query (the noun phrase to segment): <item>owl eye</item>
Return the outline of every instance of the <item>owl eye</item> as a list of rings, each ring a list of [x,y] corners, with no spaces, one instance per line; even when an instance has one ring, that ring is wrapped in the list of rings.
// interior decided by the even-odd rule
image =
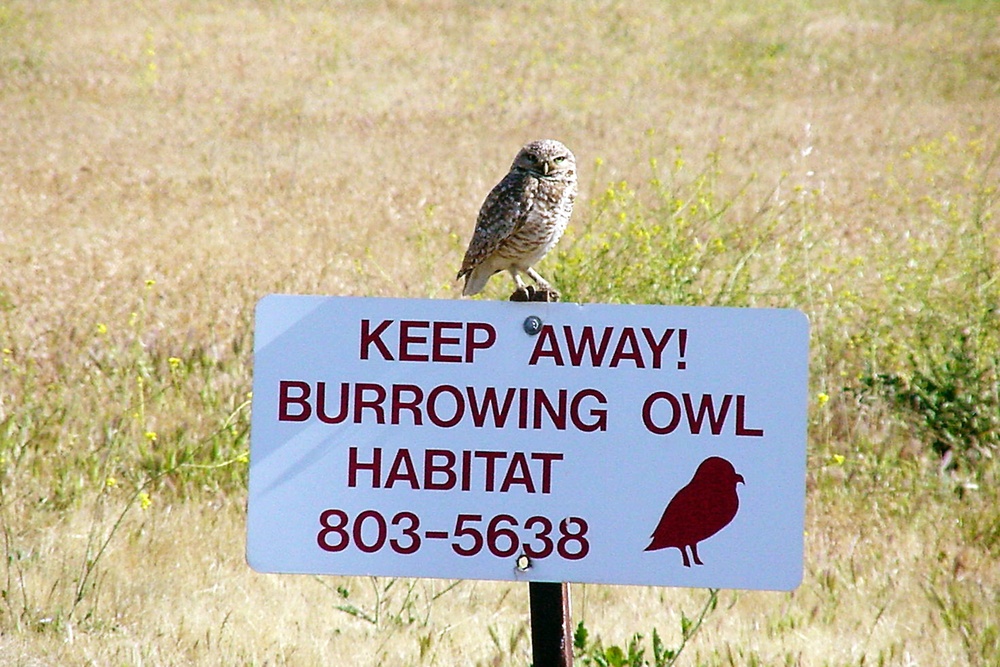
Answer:
[[[554,161],[557,163],[561,163],[565,161],[568,157],[564,155],[560,155],[560,156],[555,157]]]

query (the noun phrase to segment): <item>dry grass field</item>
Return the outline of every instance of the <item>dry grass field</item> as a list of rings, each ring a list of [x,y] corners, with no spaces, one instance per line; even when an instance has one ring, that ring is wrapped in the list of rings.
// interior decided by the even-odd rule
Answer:
[[[589,631],[578,664],[655,665],[650,639],[654,628],[668,647],[685,646],[677,665],[994,666],[1000,663],[1000,9],[994,0],[677,1],[419,2],[0,0],[0,665],[528,665],[527,587],[497,583],[259,575],[243,559],[253,307],[268,292],[458,298],[455,275],[481,201],[528,139],[556,137],[573,149],[580,163],[581,193],[568,237],[540,268],[571,300],[798,307],[813,323],[805,578],[794,593],[721,592],[697,633],[683,637],[710,594],[697,590],[575,585],[572,614]],[[486,298],[505,298],[510,285],[494,279]]]

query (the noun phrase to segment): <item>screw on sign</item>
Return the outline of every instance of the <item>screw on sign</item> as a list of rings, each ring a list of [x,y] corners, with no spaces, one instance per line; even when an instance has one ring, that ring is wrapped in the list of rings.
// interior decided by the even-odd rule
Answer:
[[[652,551],[672,547],[681,550],[684,567],[691,567],[686,548],[690,548],[695,564],[703,565],[697,551],[698,542],[708,539],[730,524],[738,512],[739,500],[736,490],[736,484],[746,482],[729,461],[720,457],[709,457],[699,465],[691,481],[677,492],[668,504],[651,537],[651,541],[644,551]]]

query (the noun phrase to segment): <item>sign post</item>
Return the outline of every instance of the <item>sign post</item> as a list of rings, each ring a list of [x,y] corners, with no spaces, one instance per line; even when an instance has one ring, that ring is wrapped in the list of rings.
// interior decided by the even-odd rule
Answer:
[[[571,667],[573,662],[572,643],[573,631],[571,625],[569,588],[567,583],[543,582],[529,582],[530,621],[532,646],[532,663],[534,667]]]
[[[799,585],[803,569],[808,323],[799,310],[290,296],[262,298],[256,313],[247,557],[255,570],[276,572],[789,590]],[[550,587],[532,587],[532,614],[543,609]]]

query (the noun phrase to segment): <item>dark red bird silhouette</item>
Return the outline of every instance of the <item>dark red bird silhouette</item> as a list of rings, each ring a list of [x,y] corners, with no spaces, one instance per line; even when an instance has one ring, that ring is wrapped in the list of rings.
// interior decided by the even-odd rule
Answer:
[[[690,547],[695,564],[703,565],[697,553],[697,543],[714,535],[731,522],[739,510],[739,500],[736,490],[736,483],[745,483],[744,479],[728,460],[718,457],[711,457],[704,460],[698,467],[691,481],[677,492],[666,508],[653,533],[651,542],[644,551],[650,551],[673,547],[681,551],[685,568],[691,566],[685,547]]]

